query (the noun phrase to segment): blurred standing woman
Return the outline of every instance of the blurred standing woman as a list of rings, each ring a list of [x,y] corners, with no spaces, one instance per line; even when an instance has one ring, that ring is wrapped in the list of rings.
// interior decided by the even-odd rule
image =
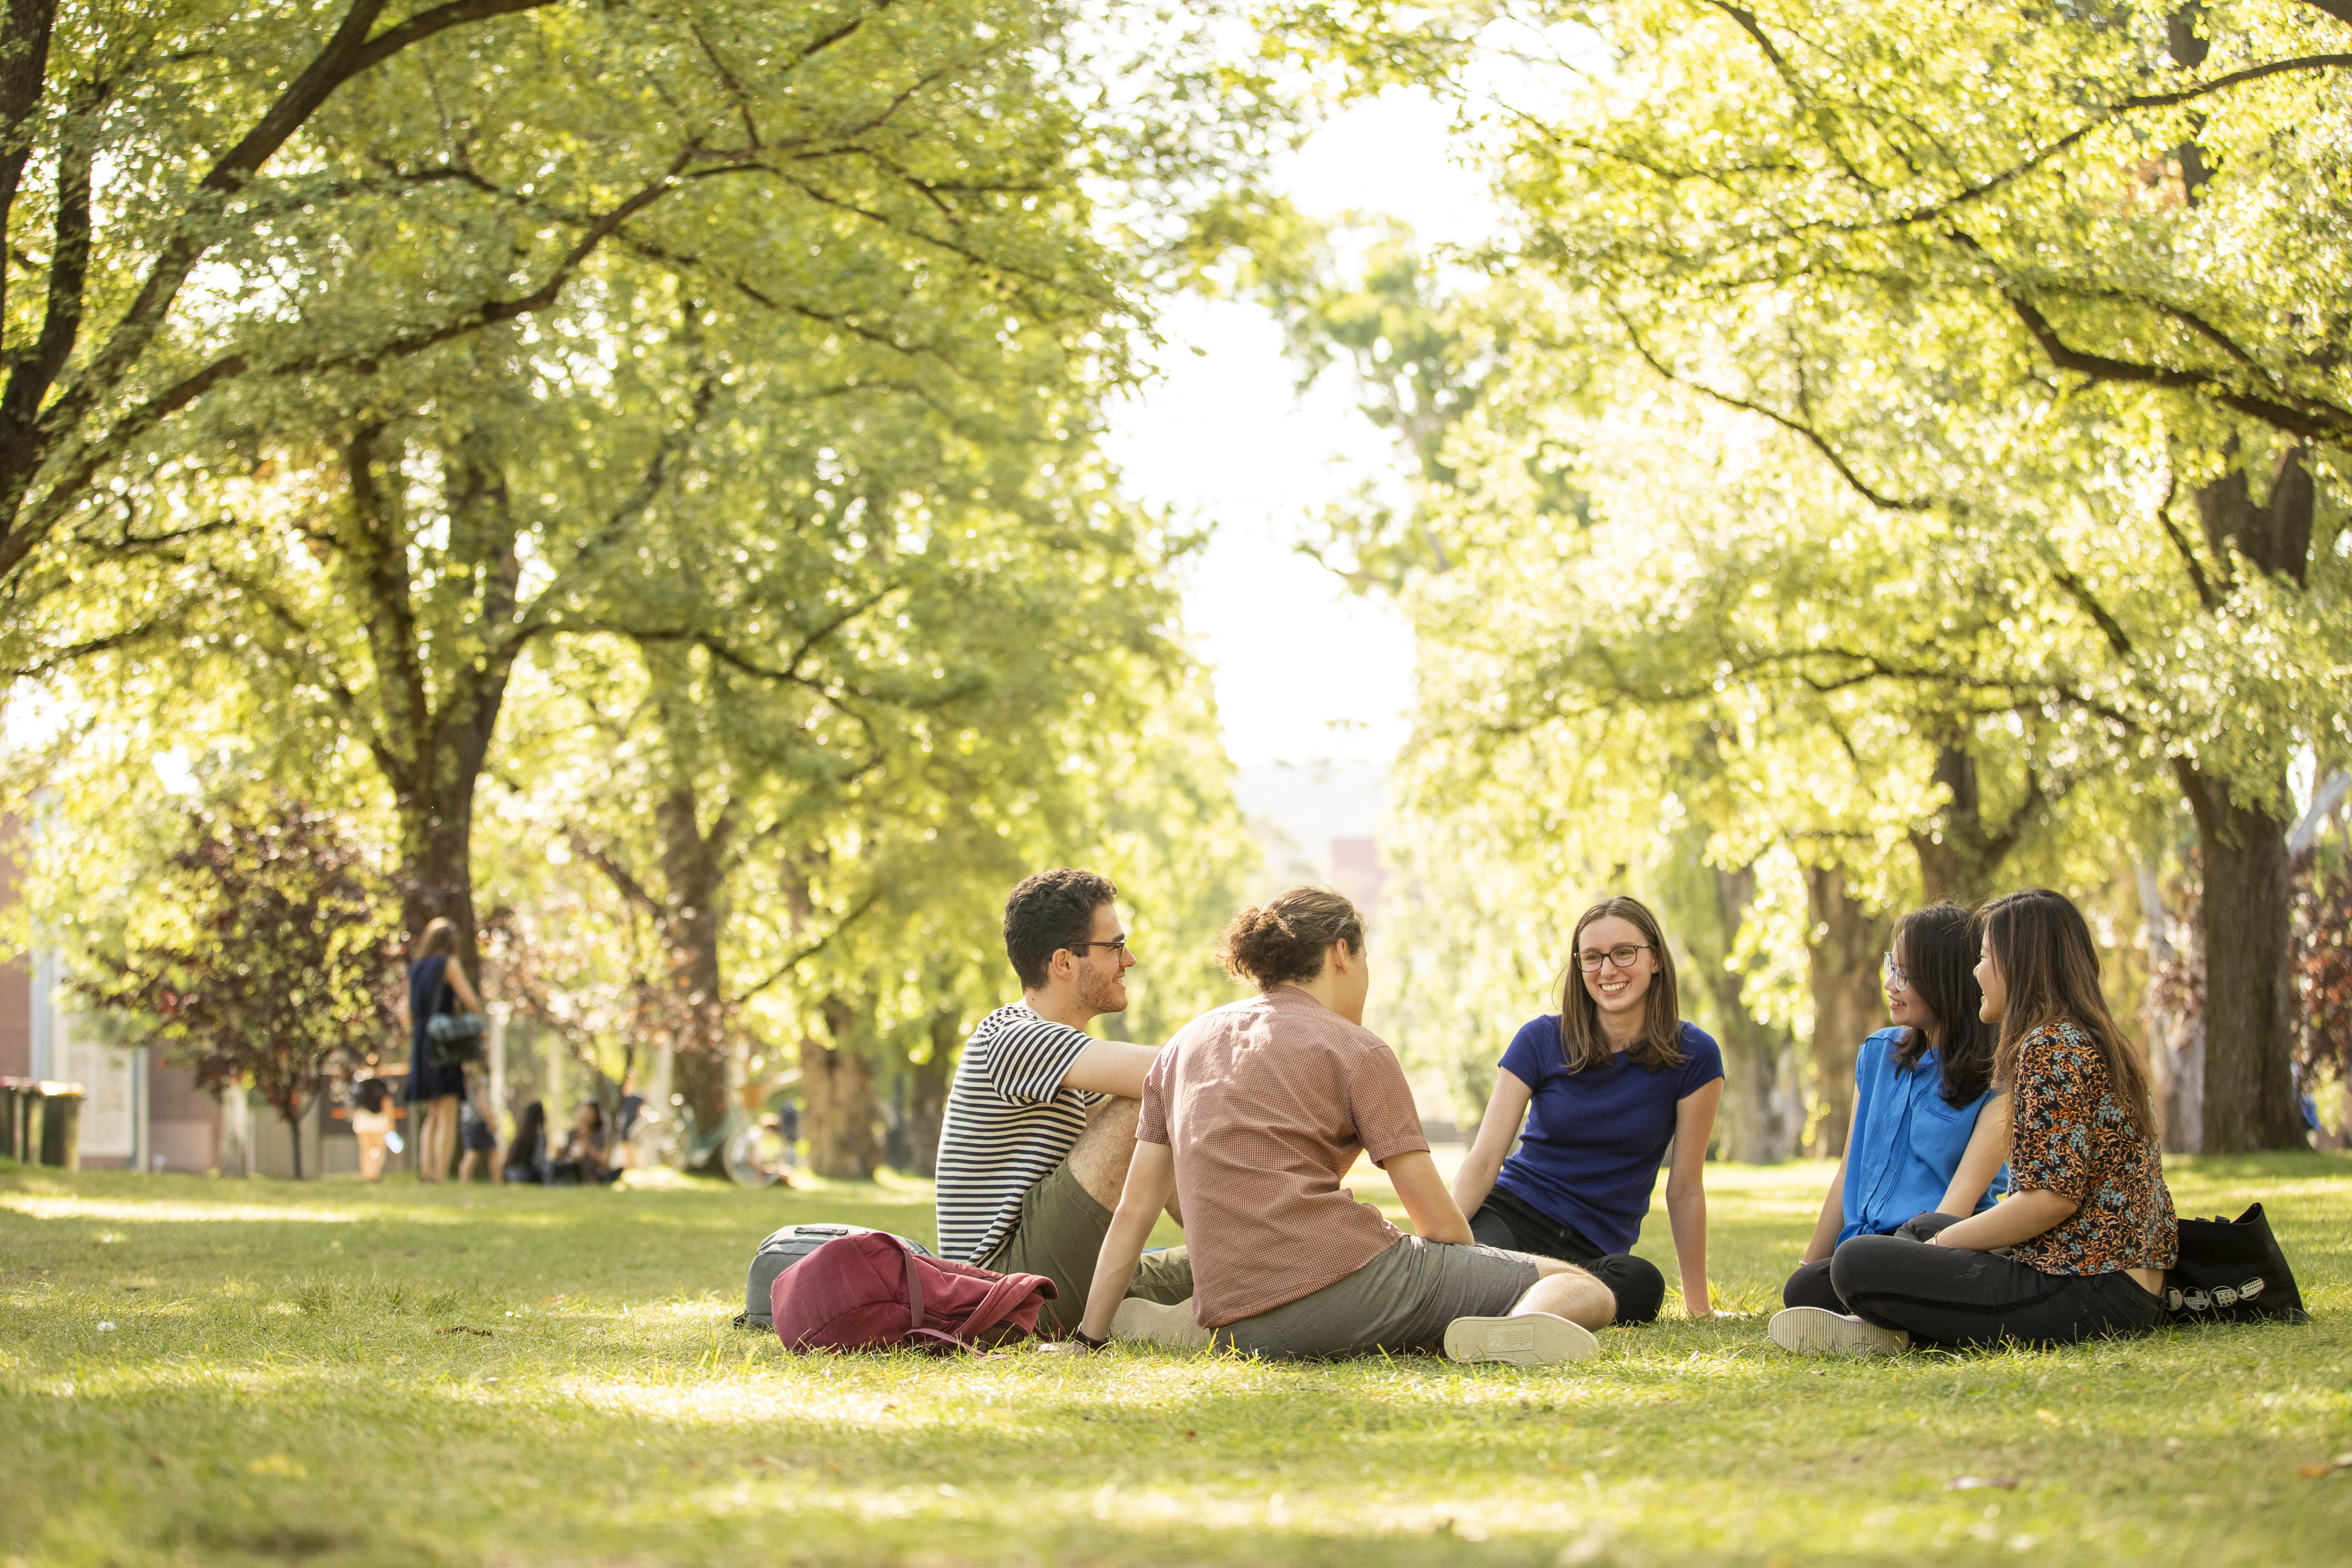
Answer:
[[[1870,1035],[1857,1052],[1855,1098],[1843,1158],[1825,1198],[1801,1266],[1784,1285],[1784,1306],[1844,1313],[1829,1277],[1837,1245],[1860,1235],[1889,1235],[1920,1213],[1937,1212],[1961,1218],[1991,1207],[2005,1185],[1999,1178],[2010,1135],[2011,1097],[1990,1084],[1998,1031],[1980,1018],[1983,997],[1971,968],[1976,958],[1968,911],[1947,900],[1907,914],[1896,925],[1884,984],[1893,1026]]]
[[[429,922],[416,942],[407,980],[412,1038],[406,1099],[410,1104],[424,1107],[418,1139],[418,1175],[421,1182],[436,1183],[446,1179],[455,1153],[460,1110],[467,1086],[463,1063],[436,1067],[427,1025],[434,1015],[459,1010],[479,1013],[479,1001],[457,959],[457,932],[451,921],[437,917]]]
[[[1618,897],[1592,905],[1576,923],[1559,1013],[1523,1026],[1502,1058],[1496,1083],[1472,1149],[1454,1176],[1452,1194],[1482,1245],[1570,1261],[1601,1279],[1616,1300],[1616,1322],[1651,1322],[1664,1305],[1664,1278],[1654,1264],[1630,1255],[1647,1213],[1660,1162],[1673,1150],[1665,1195],[1687,1317],[1710,1316],[1703,1170],[1725,1076],[1717,1042],[1681,1018],[1672,956],[1654,915],[1634,898]]]
[[[1983,1019],[2000,1025],[1993,1079],[2013,1095],[2010,1157],[2013,1193],[1993,1208],[1967,1218],[1923,1214],[1891,1237],[1856,1236],[1836,1248],[1831,1283],[1854,1317],[1812,1312],[1804,1335],[1774,1333],[1776,1343],[1803,1352],[1895,1353],[1914,1340],[1936,1344],[2055,1343],[2153,1330],[2166,1321],[2161,1273],[2178,1259],[2176,1216],[2162,1170],[2146,1064],[2105,1009],[2092,937],[2079,911],[2062,894],[2037,889],[1992,900],[1977,916]]]

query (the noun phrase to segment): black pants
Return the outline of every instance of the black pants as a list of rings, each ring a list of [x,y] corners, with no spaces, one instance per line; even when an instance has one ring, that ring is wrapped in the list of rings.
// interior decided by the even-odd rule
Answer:
[[[1664,1280],[1657,1267],[1632,1255],[1606,1254],[1572,1226],[1563,1226],[1498,1188],[1491,1192],[1471,1222],[1475,1240],[1480,1244],[1574,1263],[1597,1278],[1610,1289],[1616,1303],[1615,1322],[1655,1321],[1664,1302]]]
[[[1801,1265],[1784,1284],[1783,1300],[1785,1308],[1811,1307],[1842,1314],[1847,1314],[1849,1310],[1834,1289],[1831,1276],[1833,1259],[1825,1258],[1816,1262]],[[1923,1218],[1932,1218],[1935,1211],[1927,1211],[1906,1225],[1913,1224]]]
[[[1834,1289],[1831,1277],[1833,1259],[1826,1258],[1817,1262],[1801,1265],[1784,1284],[1783,1294],[1784,1308],[1812,1307],[1843,1314],[1849,1310]]]
[[[1908,1331],[1915,1342],[1948,1345],[1989,1345],[2009,1340],[2032,1344],[2056,1344],[2151,1331],[2167,1321],[2162,1301],[2123,1271],[2089,1275],[2049,1275],[1993,1253],[1926,1246],[1925,1237],[1959,1221],[1959,1216],[1924,1213],[1894,1235],[1856,1237],[1841,1245],[1831,1261],[1831,1284],[1850,1312],[1882,1327]]]

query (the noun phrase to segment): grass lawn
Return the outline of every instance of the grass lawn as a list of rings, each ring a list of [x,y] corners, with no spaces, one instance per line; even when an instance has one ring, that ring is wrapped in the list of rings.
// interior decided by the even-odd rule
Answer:
[[[2192,1331],[2059,1351],[1831,1363],[1782,1357],[1761,1320],[1802,1245],[1828,1166],[1710,1167],[1714,1271],[1729,1302],[1757,1318],[1608,1331],[1597,1362],[1538,1373],[1416,1358],[1307,1367],[1132,1351],[1071,1363],[1023,1351],[983,1361],[788,1357],[772,1338],[731,1329],[750,1251],[768,1228],[799,1219],[843,1218],[931,1238],[929,1189],[913,1182],[761,1194],[695,1185],[604,1192],[418,1188],[44,1172],[0,1163],[0,1561],[17,1563],[220,1563],[309,1557],[361,1563],[1753,1563],[1822,1562],[2304,1564],[2352,1561],[2352,1468],[2303,1474],[2352,1451],[2352,1159],[2311,1155],[2176,1162],[2173,1190],[2185,1215],[2267,1204],[2316,1315],[2310,1326]],[[1643,1249],[1672,1272],[1661,1204]],[[1359,1195],[1392,1198],[1372,1171]]]

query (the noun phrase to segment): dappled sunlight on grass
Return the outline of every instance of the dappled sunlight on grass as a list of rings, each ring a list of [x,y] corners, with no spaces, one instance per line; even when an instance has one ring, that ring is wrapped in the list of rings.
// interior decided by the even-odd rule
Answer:
[[[195,1222],[353,1224],[362,1216],[354,1211],[308,1206],[268,1206],[246,1204],[203,1204],[163,1201],[133,1202],[18,1193],[0,1194],[0,1207],[39,1220],[101,1220],[138,1224],[162,1224]]]
[[[2248,1568],[2331,1560],[2352,1531],[2352,1479],[2303,1480],[2300,1469],[2352,1448],[2352,1161],[2185,1163],[2175,1176],[2185,1213],[2268,1204],[2321,1318],[2312,1326],[2170,1331],[2126,1343],[1858,1362],[1797,1362],[1769,1347],[1761,1317],[1609,1330],[1594,1362],[1533,1371],[1411,1356],[1298,1365],[1138,1347],[1076,1360],[1019,1349],[986,1358],[787,1355],[772,1334],[730,1328],[752,1246],[793,1220],[852,1220],[930,1239],[921,1183],[745,1192],[712,1183],[628,1190],[425,1190],[0,1172],[0,1561],[145,1567],[305,1556],[355,1562],[829,1563],[1969,1563],[2030,1551],[2077,1563]],[[1776,1297],[1832,1166],[1711,1169],[1711,1260],[1723,1299]],[[355,1530],[350,1499],[384,1495],[387,1476],[402,1501]],[[1662,1215],[1642,1250],[1671,1262]]]

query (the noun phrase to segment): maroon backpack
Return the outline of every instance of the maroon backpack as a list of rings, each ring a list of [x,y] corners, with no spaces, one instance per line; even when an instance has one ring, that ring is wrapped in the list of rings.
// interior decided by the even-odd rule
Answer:
[[[1051,1279],[1030,1274],[1003,1275],[984,1268],[913,1253],[896,1236],[867,1231],[830,1240],[776,1278],[770,1295],[774,1329],[785,1349],[793,1351],[918,1348],[939,1351],[991,1347],[1033,1333],[1044,1302],[1058,1294]]]

